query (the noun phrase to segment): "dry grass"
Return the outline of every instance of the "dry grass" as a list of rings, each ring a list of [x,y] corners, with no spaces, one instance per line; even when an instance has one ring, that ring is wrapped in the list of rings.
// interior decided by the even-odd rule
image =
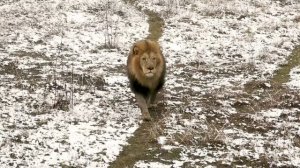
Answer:
[[[162,120],[155,121],[152,123],[151,124],[150,128],[146,131],[150,132],[147,134],[149,134],[149,138],[153,141],[157,141],[157,138],[162,135],[164,134],[164,126],[165,128],[164,123],[165,122],[162,118]]]
[[[168,143],[170,143],[170,145],[178,145],[178,143],[185,146],[198,146],[196,147],[203,146],[220,146],[226,145],[226,136],[224,132],[225,124],[222,128],[217,128],[214,124],[208,123],[206,123],[207,128],[203,128],[199,127],[197,129],[193,128],[188,128],[185,130],[179,133],[175,133],[171,135],[170,136]]]

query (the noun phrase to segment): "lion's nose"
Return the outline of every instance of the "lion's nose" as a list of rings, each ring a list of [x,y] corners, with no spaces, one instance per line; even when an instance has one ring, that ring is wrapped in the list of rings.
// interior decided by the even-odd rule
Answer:
[[[148,70],[153,70],[155,68],[151,66],[152,67],[148,67]]]

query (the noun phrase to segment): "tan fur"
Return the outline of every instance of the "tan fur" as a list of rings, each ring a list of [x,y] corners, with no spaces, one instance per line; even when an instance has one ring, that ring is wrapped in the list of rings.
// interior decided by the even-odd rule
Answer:
[[[131,88],[135,94],[138,103],[141,109],[144,119],[149,119],[150,116],[148,112],[149,104],[153,102],[155,98],[158,91],[162,86],[164,82],[165,70],[165,60],[158,43],[154,41],[148,40],[142,40],[135,43],[132,47],[128,57],[127,64],[127,73],[131,84]]]

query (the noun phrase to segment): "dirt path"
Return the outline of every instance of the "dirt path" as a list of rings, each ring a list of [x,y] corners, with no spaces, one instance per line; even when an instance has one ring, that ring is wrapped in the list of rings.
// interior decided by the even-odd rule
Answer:
[[[287,64],[282,66],[277,72],[274,76],[272,80],[272,82],[276,82],[282,84],[288,82],[290,77],[289,74],[292,69],[297,66],[300,65],[300,45],[293,50],[293,51],[288,60],[288,62]]]
[[[248,93],[245,98],[249,99],[250,104],[245,104],[241,103],[236,105],[236,109],[240,112],[244,113],[247,112],[252,112],[260,110],[265,110],[276,107],[279,108],[291,108],[296,105],[292,102],[298,100],[299,94],[295,91],[289,89],[282,85],[288,82],[290,78],[289,74],[292,69],[300,64],[300,45],[293,50],[288,60],[287,64],[283,65],[277,70],[275,75],[270,80],[264,81],[251,81],[246,84],[244,90]],[[250,98],[256,95],[260,95],[264,99],[260,100],[254,100]],[[288,95],[292,95],[295,99],[286,99],[283,97]]]
[[[117,168],[132,167],[140,160],[145,160],[153,158],[149,149],[156,150],[154,149],[159,149],[159,145],[156,141],[156,137],[163,127],[159,125],[160,121],[156,118],[160,117],[154,117],[154,122],[145,122],[141,123],[139,128],[135,132],[133,136],[128,140],[129,145],[125,146],[123,150],[114,162],[111,163],[110,168]],[[163,19],[156,13],[152,11],[147,10],[143,11],[141,8],[136,8],[140,11],[148,15],[149,31],[149,35],[145,38],[150,39],[157,41],[162,36],[164,23]],[[164,111],[164,107],[160,104],[158,108],[151,110],[158,113],[158,116],[161,111]],[[125,2],[130,4],[134,6],[135,0],[124,0]],[[156,115],[152,113],[151,116]]]

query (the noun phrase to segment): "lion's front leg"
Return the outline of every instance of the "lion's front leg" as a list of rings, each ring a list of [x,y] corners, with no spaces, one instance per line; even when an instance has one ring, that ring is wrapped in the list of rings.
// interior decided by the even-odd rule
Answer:
[[[157,92],[152,92],[154,93],[151,93],[147,101],[148,108],[149,107],[155,107],[156,106],[156,102],[155,99],[156,101]]]
[[[146,100],[143,96],[139,94],[135,94],[138,105],[140,107],[143,119],[143,120],[148,121],[152,120],[151,119],[150,113],[149,113],[147,104]]]

